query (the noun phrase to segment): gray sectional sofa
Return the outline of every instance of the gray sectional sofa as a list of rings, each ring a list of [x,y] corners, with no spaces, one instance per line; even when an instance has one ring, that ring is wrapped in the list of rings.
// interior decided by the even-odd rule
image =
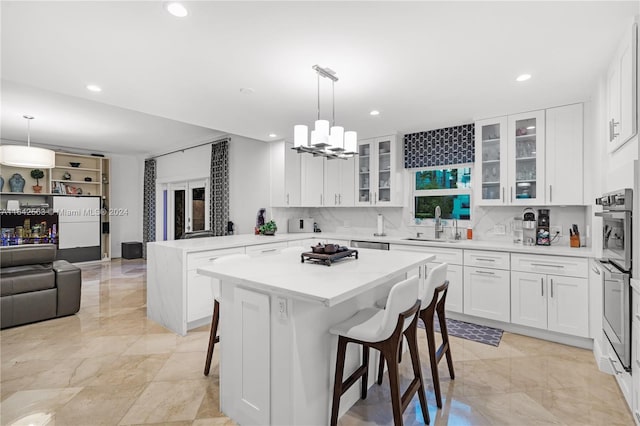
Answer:
[[[81,270],[67,261],[61,260],[56,261],[56,246],[51,244],[31,245],[0,247],[0,328],[6,328],[38,321],[75,314],[80,309],[81,285]]]

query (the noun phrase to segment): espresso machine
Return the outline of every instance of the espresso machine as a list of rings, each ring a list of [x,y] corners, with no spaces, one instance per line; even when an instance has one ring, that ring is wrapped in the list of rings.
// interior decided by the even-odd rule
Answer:
[[[550,244],[550,227],[549,209],[538,209],[538,216],[536,234],[536,245],[549,246]]]
[[[536,231],[537,225],[535,213],[533,209],[529,208],[525,208],[523,212],[523,216],[522,227],[523,230],[522,241],[524,245],[532,246],[536,244]]]

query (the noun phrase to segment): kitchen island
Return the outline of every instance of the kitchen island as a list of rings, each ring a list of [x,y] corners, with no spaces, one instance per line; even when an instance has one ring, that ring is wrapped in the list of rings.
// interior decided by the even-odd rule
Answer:
[[[361,308],[373,306],[376,300],[386,295],[393,284],[405,278],[407,272],[432,260],[434,256],[427,253],[415,253],[359,249],[359,259],[346,258],[329,266],[301,261],[299,253],[288,252],[198,268],[199,273],[221,281],[220,363],[220,409],[239,424],[328,425],[337,339],[328,332],[331,326],[348,318]],[[341,415],[359,398],[358,386],[354,387],[342,397]],[[359,364],[360,348],[349,347],[345,372]],[[369,386],[374,383],[377,354],[372,354]]]

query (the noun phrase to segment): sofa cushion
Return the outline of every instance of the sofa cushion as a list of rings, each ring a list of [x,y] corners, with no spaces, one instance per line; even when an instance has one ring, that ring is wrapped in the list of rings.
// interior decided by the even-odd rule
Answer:
[[[0,296],[4,297],[7,296],[55,288],[55,274],[53,270],[49,269],[42,269],[34,268],[33,270],[17,273],[5,274],[3,271],[0,281]]]
[[[33,245],[11,246],[0,247],[0,267],[4,268],[7,267],[24,265],[45,264],[53,262],[56,256],[56,246],[52,244],[41,244],[39,245]]]
[[[56,317],[56,301],[57,293],[56,289],[50,289],[48,290],[26,293],[4,297],[0,298],[0,328],[5,328],[52,318]]]

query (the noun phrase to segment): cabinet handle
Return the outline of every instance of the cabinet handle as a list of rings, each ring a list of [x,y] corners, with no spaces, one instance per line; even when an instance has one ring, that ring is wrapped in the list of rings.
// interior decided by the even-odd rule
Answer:
[[[541,296],[544,296],[544,279],[542,276],[540,280],[541,282]]]
[[[209,261],[213,261],[219,258],[217,257],[212,257],[207,260]]]
[[[592,271],[598,275],[601,275],[600,271],[596,268],[592,268]]]
[[[370,193],[370,204],[373,204],[373,198],[371,190]]]
[[[338,204],[341,205],[341,194],[338,194]]]
[[[510,187],[510,202],[513,202],[513,187]]]
[[[635,314],[636,319],[640,321],[640,314]]]
[[[562,265],[542,264],[536,263],[531,263],[532,266],[544,267],[548,267],[557,268],[563,269],[565,267]]]
[[[374,204],[377,204],[377,192],[374,192]]]
[[[323,205],[323,194],[320,194],[320,205]]]
[[[611,358],[609,358],[609,361],[615,374],[618,375],[623,373],[617,369],[615,365],[617,363]]]
[[[261,251],[261,253],[263,253],[272,252],[277,250],[277,248],[274,248],[270,249],[266,249]]]
[[[505,187],[502,187],[502,200],[504,204],[505,201]]]
[[[495,262],[495,259],[487,258],[476,258],[477,261],[484,261],[491,262]]]
[[[337,205],[338,203],[337,198],[337,194],[334,194],[334,205]]]
[[[620,134],[615,132],[615,126],[619,125],[620,123],[621,122],[616,122],[614,118],[612,118],[609,123],[609,133],[610,141],[612,141]]]
[[[549,185],[549,201],[552,202],[552,185]]]
[[[488,271],[476,270],[476,273],[490,275],[495,275],[495,273],[493,272]]]
[[[550,279],[550,295],[552,299],[554,296],[553,287],[554,289],[554,283],[553,279]]]

